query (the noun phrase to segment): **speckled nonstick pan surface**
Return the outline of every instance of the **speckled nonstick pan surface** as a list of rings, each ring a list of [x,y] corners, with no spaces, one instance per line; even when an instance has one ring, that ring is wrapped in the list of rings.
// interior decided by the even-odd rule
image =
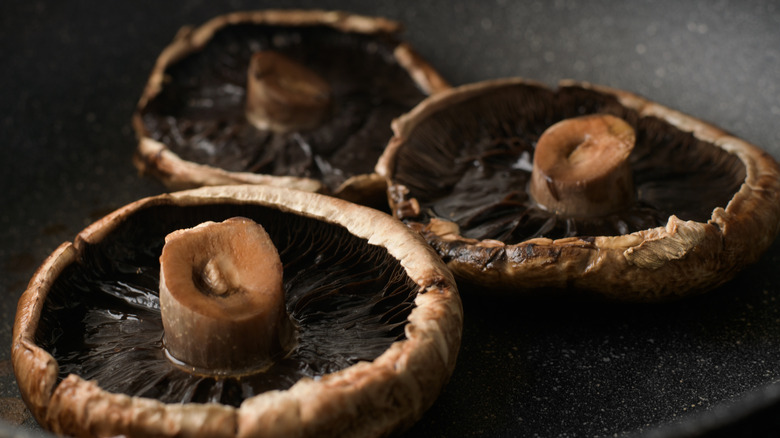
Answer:
[[[13,2],[0,5],[0,51],[5,65],[0,70],[0,190],[0,343],[9,346],[17,300],[36,267],[58,245],[107,212],[139,198],[165,191],[158,182],[138,176],[131,163],[135,142],[129,119],[156,57],[182,25],[201,23],[216,15],[235,10],[281,7],[338,9],[396,19],[406,24],[405,38],[454,85],[501,77],[520,76],[552,85],[566,78],[624,89],[705,120],[759,146],[780,160],[780,8],[770,1],[732,2],[515,2],[498,0],[489,2],[403,1],[376,3],[353,1],[232,2],[222,5],[193,2]],[[493,299],[464,288],[465,325],[459,361],[451,381],[433,407],[407,436],[648,436],[770,436],[780,419],[780,276],[780,242],[776,242],[762,258],[725,285],[709,294],[680,302],[652,306]],[[7,347],[0,351],[0,436],[40,434],[41,430],[21,406]]]

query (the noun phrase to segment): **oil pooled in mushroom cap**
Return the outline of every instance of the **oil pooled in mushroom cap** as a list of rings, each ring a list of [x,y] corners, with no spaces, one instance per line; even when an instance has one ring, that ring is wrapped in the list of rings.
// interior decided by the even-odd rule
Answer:
[[[416,286],[397,261],[384,250],[353,236],[340,227],[261,207],[220,205],[193,207],[156,206],[138,212],[99,244],[88,247],[79,263],[69,266],[53,285],[43,310],[36,341],[53,355],[60,365],[60,380],[72,372],[86,379],[95,379],[103,389],[113,392],[155,398],[167,403],[190,402],[216,402],[237,406],[245,399],[264,391],[289,388],[302,377],[316,377],[345,368],[362,360],[374,360],[396,340],[403,339],[406,320],[412,309]],[[218,379],[190,374],[173,365],[164,357],[158,296],[159,256],[165,235],[176,229],[188,228],[207,220],[221,221],[234,216],[244,216],[263,224],[279,250],[284,267],[284,286],[288,311],[298,327],[298,344],[292,352],[265,371],[251,376]]]
[[[323,181],[332,191],[350,176],[371,173],[378,158],[392,134],[390,124],[393,119],[419,102],[426,96],[394,59],[393,52],[398,42],[386,37],[340,32],[328,27],[280,27],[243,24],[222,28],[203,49],[169,67],[166,73],[170,77],[163,89],[143,110],[143,120],[149,136],[165,144],[183,159],[228,170],[314,178]],[[331,85],[334,112],[321,126],[311,130],[276,133],[256,129],[246,118],[244,109],[247,71],[252,54],[260,50],[274,50],[316,72]]]
[[[408,217],[404,219],[424,222],[433,216],[457,222],[464,238],[493,239],[512,244],[536,237],[558,238],[578,236],[619,235],[664,225],[672,213],[683,220],[708,221],[715,207],[725,207],[745,178],[745,167],[737,157],[681,131],[663,120],[650,117],[640,118],[636,112],[620,104],[615,98],[577,87],[562,88],[557,92],[533,85],[524,85],[509,92],[502,90],[445,109],[423,121],[413,130],[398,155],[393,181],[410,189],[406,198],[416,198],[420,205],[421,217]],[[637,202],[626,209],[601,218],[582,218],[557,216],[534,203],[528,193],[535,143],[546,128],[563,119],[594,113],[606,113],[621,117],[634,127],[637,136],[634,150],[629,158],[637,192]]]

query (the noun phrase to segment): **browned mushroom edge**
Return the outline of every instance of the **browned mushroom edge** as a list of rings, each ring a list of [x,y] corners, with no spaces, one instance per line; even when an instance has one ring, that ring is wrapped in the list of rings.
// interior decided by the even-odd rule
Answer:
[[[766,152],[707,123],[625,91],[575,81],[562,81],[557,91],[518,77],[465,85],[428,98],[414,109],[393,122],[394,135],[375,170],[388,179],[388,195],[394,214],[420,233],[440,254],[456,276],[480,289],[513,293],[545,293],[564,290],[573,294],[629,301],[655,301],[672,299],[714,288],[733,277],[742,267],[757,260],[774,240],[780,229],[780,170],[776,161]],[[433,161],[447,161],[441,157],[426,157],[419,153],[419,145],[432,139],[418,138],[417,148],[405,147],[422,123],[456,130],[435,117],[437,113],[458,105],[466,108],[483,95],[509,95],[514,88],[541,95],[543,99],[569,99],[566,117],[601,112],[624,117],[632,125],[661,127],[685,138],[684,143],[719,149],[736,164],[718,163],[713,169],[725,168],[737,175],[744,175],[744,180],[738,180],[723,202],[702,213],[703,220],[682,220],[673,214],[658,219],[658,225],[625,233],[573,236],[553,239],[537,236],[509,244],[499,240],[464,237],[458,224],[433,214],[408,181],[397,181],[399,154],[406,154],[423,167],[431,168]],[[550,125],[564,116],[551,115],[530,98],[523,107],[540,120],[530,121]],[[440,179],[432,190],[446,190],[454,182]],[[649,129],[639,129],[637,137],[657,135]],[[526,152],[525,165],[530,166],[532,147]],[[534,144],[532,137],[525,143]],[[493,105],[499,109],[503,102]]]
[[[138,104],[133,119],[133,124],[139,143],[134,159],[135,166],[143,173],[149,174],[159,179],[171,189],[182,189],[211,185],[234,184],[265,184],[282,186],[310,191],[331,193],[349,201],[371,204],[379,192],[379,202],[384,205],[385,180],[371,172],[381,149],[371,161],[365,173],[352,171],[343,182],[331,184],[310,176],[227,167],[183,157],[171,149],[171,145],[154,138],[144,120],[144,113],[152,102],[162,93],[169,78],[167,70],[191,55],[203,50],[217,33],[232,26],[252,25],[285,28],[330,28],[345,34],[375,36],[378,41],[392,41],[394,62],[409,75],[410,80],[421,93],[415,104],[427,95],[449,88],[449,84],[406,43],[396,40],[402,27],[399,23],[382,18],[362,16],[335,11],[309,10],[267,10],[263,11],[237,12],[217,17],[194,29],[187,27],[181,30],[170,45],[164,49],[158,58]],[[391,134],[389,127],[387,137],[381,141],[380,148]],[[252,143],[261,143],[261,139],[253,139]]]
[[[35,417],[42,425],[56,433],[83,436],[255,436],[381,436],[407,428],[431,405],[453,370],[460,341],[462,308],[453,278],[432,250],[414,233],[395,219],[374,210],[322,195],[267,186],[233,186],[204,188],[144,199],[125,206],[82,231],[72,243],[65,243],[52,253],[37,271],[19,301],[13,334],[12,361],[22,396]],[[74,374],[58,379],[59,365],[52,355],[36,344],[36,334],[49,291],[59,274],[80,262],[88,248],[124,225],[133,213],[163,206],[224,205],[268,207],[341,226],[370,245],[384,248],[395,258],[418,287],[413,307],[403,328],[406,339],[395,342],[373,361],[362,361],[339,371],[316,378],[303,378],[286,390],[268,391],[244,400],[239,407],[210,403],[163,403],[153,399],[108,392],[100,388],[100,382],[88,381]]]

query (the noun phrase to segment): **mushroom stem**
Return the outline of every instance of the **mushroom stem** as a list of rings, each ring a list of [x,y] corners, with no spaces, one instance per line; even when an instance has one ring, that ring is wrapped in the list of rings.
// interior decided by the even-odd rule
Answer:
[[[328,114],[331,104],[331,89],[326,80],[303,65],[279,53],[272,51],[260,51],[253,54],[248,70],[247,83],[246,117],[258,129],[279,132],[313,128],[323,121]]]
[[[263,227],[246,218],[232,218],[221,223],[207,222],[193,228],[175,231],[167,236],[160,260],[160,301],[165,347],[169,358],[176,364],[193,373],[216,376],[247,374],[267,367],[272,360],[287,349],[292,339],[293,327],[285,308],[282,281],[282,265],[277,251]]]
[[[567,217],[588,217],[613,213],[633,203],[635,198],[632,174],[628,158],[634,146],[635,136],[633,128],[620,118],[604,114],[598,114],[563,120],[548,128],[540,137],[535,150],[530,189],[530,194],[536,202],[548,210]]]

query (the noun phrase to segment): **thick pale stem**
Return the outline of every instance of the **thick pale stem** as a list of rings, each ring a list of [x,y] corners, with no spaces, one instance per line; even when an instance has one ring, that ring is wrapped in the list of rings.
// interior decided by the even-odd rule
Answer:
[[[271,51],[261,51],[253,54],[248,71],[247,84],[246,117],[258,129],[282,132],[314,128],[328,117],[331,105],[331,90],[329,84],[320,76],[303,65],[279,53]]]
[[[633,179],[628,158],[634,146],[635,136],[633,128],[621,119],[610,115],[597,114],[564,120],[548,128],[539,139],[535,150],[530,192],[534,200],[548,210],[567,217],[590,217],[608,214],[621,210],[635,201]]]
[[[247,374],[267,367],[273,359],[288,348],[293,336],[293,327],[285,308],[282,280],[282,265],[276,249],[263,227],[246,218],[232,218],[221,223],[207,222],[190,229],[175,231],[167,236],[160,260],[160,304],[164,333],[164,343],[169,357],[180,366],[194,373],[214,376]]]

